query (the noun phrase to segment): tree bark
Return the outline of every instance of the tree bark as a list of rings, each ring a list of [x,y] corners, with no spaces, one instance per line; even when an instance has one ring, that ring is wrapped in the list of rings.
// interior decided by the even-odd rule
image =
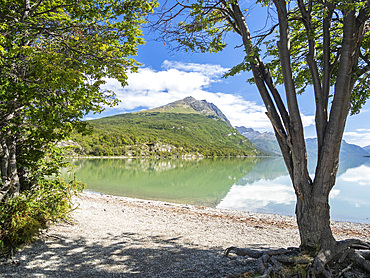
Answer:
[[[10,135],[6,138],[2,140],[1,145],[2,152],[1,165],[1,181],[2,183],[0,187],[0,202],[4,200],[8,196],[15,196],[19,193],[20,189],[20,185],[19,178],[17,170],[16,149],[16,138]]]
[[[1,181],[4,185],[8,177],[8,173],[9,155],[9,150],[5,140],[4,138],[1,142],[1,169],[0,167],[1,173]]]
[[[16,149],[16,139],[14,136],[10,136],[9,141],[9,173],[11,178],[12,186],[11,193],[13,196],[19,194],[20,190],[20,186],[18,173],[17,168]]]
[[[297,223],[298,224],[301,242],[301,249],[306,250],[318,250],[324,248],[329,248],[335,244],[335,240],[330,227],[330,207],[328,201],[328,196],[318,195],[314,195],[312,192],[312,195],[301,198],[297,195],[296,211]]]

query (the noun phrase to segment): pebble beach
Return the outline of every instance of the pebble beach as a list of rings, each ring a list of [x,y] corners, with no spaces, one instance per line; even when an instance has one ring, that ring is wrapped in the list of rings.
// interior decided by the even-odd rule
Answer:
[[[74,199],[75,208],[71,221],[55,223],[35,242],[26,246],[15,255],[13,263],[4,263],[0,265],[0,277],[175,277],[226,277],[231,273],[246,273],[256,268],[254,259],[242,257],[224,257],[225,248],[233,246],[261,250],[295,247],[299,246],[299,236],[294,217],[214,209],[212,208],[135,199],[86,192]],[[370,241],[370,225],[344,222],[332,222],[332,229],[337,240],[352,238]]]

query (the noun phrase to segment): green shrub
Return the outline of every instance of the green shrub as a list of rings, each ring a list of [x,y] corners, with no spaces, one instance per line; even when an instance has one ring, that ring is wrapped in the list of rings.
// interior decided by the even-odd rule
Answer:
[[[68,219],[73,210],[72,197],[83,191],[84,185],[74,178],[67,181],[59,177],[59,170],[61,166],[66,166],[63,160],[62,151],[54,147],[50,146],[46,156],[38,161],[30,168],[28,177],[32,184],[31,189],[21,191],[18,195],[7,198],[4,202],[0,204],[0,255],[7,256],[24,244],[32,242],[40,233],[44,229],[52,222],[62,219]]]
[[[70,213],[73,209],[71,198],[79,192],[81,192],[83,187],[81,183],[75,181],[65,182],[60,177],[49,180],[43,180],[29,191],[24,191],[17,196],[9,199],[0,207],[0,249],[3,254],[9,253],[9,251],[19,247],[24,244],[32,242],[50,222],[54,222],[59,219],[68,219]]]

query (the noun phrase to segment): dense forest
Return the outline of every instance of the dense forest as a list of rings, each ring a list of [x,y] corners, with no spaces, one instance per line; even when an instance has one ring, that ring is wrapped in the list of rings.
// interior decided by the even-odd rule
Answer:
[[[76,133],[70,138],[79,145],[75,148],[75,152],[80,155],[109,156],[158,156],[162,157],[171,156],[198,155],[209,156],[254,156],[263,154],[257,150],[247,138],[239,134],[237,130],[229,126],[222,120],[215,116],[204,116],[199,114],[183,113],[140,112],[140,113],[123,114],[95,120],[88,121],[89,128],[90,132],[83,134]]]

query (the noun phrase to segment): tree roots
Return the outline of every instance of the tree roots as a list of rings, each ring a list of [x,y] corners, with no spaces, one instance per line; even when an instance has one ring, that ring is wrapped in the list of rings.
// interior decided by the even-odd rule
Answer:
[[[313,253],[302,251],[298,248],[293,248],[263,251],[259,251],[248,249],[233,247],[226,249],[225,256],[229,257],[232,252],[238,256],[247,256],[256,259],[257,272],[260,274],[252,277],[300,277],[308,278],[323,277],[327,278],[342,277],[370,277],[370,244],[359,240],[350,239],[352,240],[338,241],[336,245],[330,248],[321,249],[319,252]],[[246,274],[241,275],[231,275],[228,277],[251,277]]]

